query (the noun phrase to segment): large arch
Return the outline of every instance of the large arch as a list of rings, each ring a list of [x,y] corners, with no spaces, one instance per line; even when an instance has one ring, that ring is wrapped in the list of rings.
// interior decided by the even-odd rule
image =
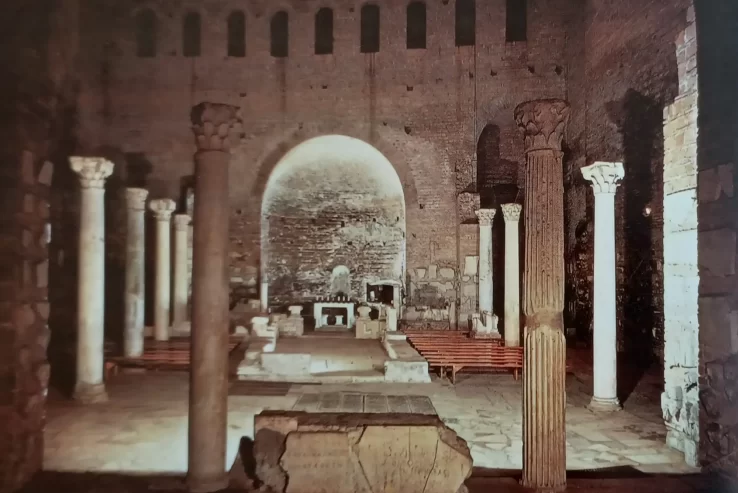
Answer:
[[[350,296],[363,296],[367,282],[388,279],[404,282],[406,263],[406,237],[405,196],[401,180],[390,161],[377,149],[361,140],[343,135],[327,135],[306,140],[286,153],[274,168],[265,185],[261,209],[261,279],[269,284],[269,301],[278,304],[330,294],[332,272],[338,266],[346,266],[350,272]]]

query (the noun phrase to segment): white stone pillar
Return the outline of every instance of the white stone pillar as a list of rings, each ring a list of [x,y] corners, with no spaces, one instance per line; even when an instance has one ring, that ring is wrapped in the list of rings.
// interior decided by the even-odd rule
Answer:
[[[617,394],[617,373],[616,274],[615,230],[615,194],[619,183],[625,175],[622,163],[596,162],[581,169],[583,177],[591,183],[595,198],[594,242],[594,327],[593,332],[594,390],[590,408],[597,411],[613,411],[621,409]]]
[[[496,210],[492,209],[481,209],[475,212],[479,220],[479,267],[478,280],[479,312],[482,313],[488,312],[493,315],[493,273],[492,250],[492,225]]]
[[[156,260],[154,306],[154,336],[157,341],[164,341],[169,340],[171,293],[171,217],[177,205],[170,199],[159,199],[151,201],[149,207],[154,214],[157,222],[156,231]]]
[[[124,356],[131,358],[140,357],[144,350],[144,314],[145,292],[145,204],[148,194],[147,190],[139,188],[126,188],[127,219],[126,260],[124,304],[125,309],[124,334]]]
[[[260,290],[260,301],[261,309],[262,313],[268,313],[268,283],[266,280],[262,280]]]
[[[71,170],[79,175],[81,188],[78,270],[78,286],[77,371],[74,398],[82,403],[95,403],[107,401],[107,396],[104,383],[104,309],[105,269],[105,216],[104,187],[105,181],[112,173],[114,164],[104,158],[92,157],[70,157]]]
[[[519,250],[519,221],[522,209],[521,204],[510,203],[501,205],[505,226],[505,262],[504,285],[504,338],[506,346],[520,346],[520,273]]]
[[[174,275],[173,326],[181,328],[185,325],[188,319],[188,294],[189,290],[188,281],[189,264],[188,243],[189,228],[191,221],[190,215],[184,214],[178,214],[174,216]]]

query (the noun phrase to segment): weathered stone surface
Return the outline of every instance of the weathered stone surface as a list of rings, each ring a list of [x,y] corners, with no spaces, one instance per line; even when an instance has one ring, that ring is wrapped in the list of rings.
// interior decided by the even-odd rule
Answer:
[[[384,492],[453,493],[465,491],[464,482],[471,472],[472,460],[466,443],[436,417],[416,414],[310,413],[267,411],[256,416],[254,449],[257,478],[266,485],[268,491],[283,493],[325,493]]]

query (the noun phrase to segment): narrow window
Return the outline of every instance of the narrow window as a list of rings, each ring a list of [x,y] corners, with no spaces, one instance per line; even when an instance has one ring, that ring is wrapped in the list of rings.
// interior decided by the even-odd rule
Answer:
[[[323,7],[319,10],[315,17],[315,54],[320,55],[331,54],[333,51],[333,44],[334,40],[333,33],[333,13],[332,9]]]
[[[271,56],[279,58],[283,58],[288,56],[288,34],[288,14],[284,11],[279,11],[272,16],[271,23]]]
[[[186,57],[196,57],[200,55],[201,49],[201,19],[198,13],[191,12],[185,15],[183,26],[183,55]]]
[[[153,57],[156,55],[157,19],[155,14],[151,9],[146,9],[139,12],[136,17],[136,33],[137,57]]]
[[[362,7],[361,12],[361,34],[360,47],[362,53],[374,53],[379,51],[380,39],[379,40],[380,26],[380,13],[379,6],[368,4]]]
[[[231,57],[244,57],[246,53],[245,38],[245,16],[243,12],[239,11],[233,11],[228,17],[227,23],[228,27],[228,38],[227,54]]]
[[[473,46],[475,43],[475,0],[456,0],[455,34],[456,46]]]
[[[506,13],[506,41],[508,42],[527,41],[527,0],[507,0]]]
[[[406,30],[407,40],[407,49],[426,49],[426,4],[420,1],[412,1],[407,8],[407,26]]]

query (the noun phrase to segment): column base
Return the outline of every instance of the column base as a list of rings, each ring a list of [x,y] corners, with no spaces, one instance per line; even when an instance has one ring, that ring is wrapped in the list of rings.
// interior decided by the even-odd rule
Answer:
[[[104,403],[108,401],[108,397],[104,383],[98,384],[77,383],[74,390],[73,399],[83,404],[93,404]]]
[[[528,481],[524,478],[520,480],[520,485],[528,489],[533,490],[537,493],[561,493],[566,491],[567,487],[566,483],[554,485],[550,485],[542,486]]]
[[[186,480],[188,491],[192,493],[212,493],[226,489],[229,485],[228,473],[224,472],[223,473],[213,477],[199,478],[195,478],[189,475],[188,475]]]
[[[593,397],[588,406],[588,409],[595,412],[613,412],[620,411],[622,408],[618,398],[614,398],[606,399],[601,398]]]

